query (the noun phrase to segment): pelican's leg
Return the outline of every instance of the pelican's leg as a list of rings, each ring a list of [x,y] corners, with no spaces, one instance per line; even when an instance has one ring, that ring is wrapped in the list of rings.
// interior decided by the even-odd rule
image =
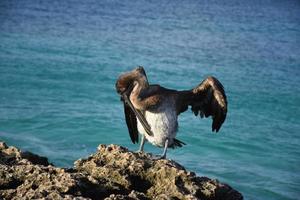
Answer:
[[[141,140],[141,142],[138,152],[143,152],[145,141],[145,135],[144,134],[140,134],[142,135]]]
[[[166,139],[163,153],[161,156],[161,159],[166,159],[166,155],[169,142],[169,139]]]

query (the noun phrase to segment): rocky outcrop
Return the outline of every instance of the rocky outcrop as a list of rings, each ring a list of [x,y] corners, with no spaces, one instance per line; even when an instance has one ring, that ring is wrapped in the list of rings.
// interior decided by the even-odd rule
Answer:
[[[198,177],[192,172],[186,171],[184,167],[173,161],[162,159],[157,160],[150,155],[152,154],[130,152],[125,148],[115,145],[100,145],[96,153],[85,159],[76,160],[74,168],[66,169],[54,167],[46,158],[27,152],[23,152],[14,147],[8,147],[3,141],[0,145],[0,199],[39,199],[95,199],[118,200],[138,200],[161,199],[201,199],[206,200],[220,199],[231,200],[243,199],[241,194],[227,185],[205,177]]]

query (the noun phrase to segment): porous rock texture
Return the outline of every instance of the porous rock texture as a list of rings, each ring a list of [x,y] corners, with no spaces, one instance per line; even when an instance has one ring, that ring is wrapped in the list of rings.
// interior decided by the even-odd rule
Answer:
[[[170,160],[153,158],[151,154],[130,152],[126,148],[115,145],[99,145],[97,152],[85,159],[80,159],[75,162],[74,168],[67,169],[54,167],[45,157],[44,158],[29,152],[23,152],[14,147],[8,147],[4,142],[0,142],[0,199],[94,199],[117,200],[126,200],[177,199],[226,200],[238,200],[243,199],[242,195],[237,191],[227,185],[205,177],[198,177],[192,172],[186,171],[182,166],[175,162]]]

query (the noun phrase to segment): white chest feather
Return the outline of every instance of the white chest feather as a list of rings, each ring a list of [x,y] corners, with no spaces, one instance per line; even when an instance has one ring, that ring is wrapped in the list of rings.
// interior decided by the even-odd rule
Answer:
[[[171,145],[173,143],[173,139],[175,138],[177,130],[178,124],[177,119],[177,115],[176,111],[172,108],[167,106],[162,105],[158,112],[152,112],[146,111],[145,113],[145,117],[147,121],[150,126],[154,136],[149,136],[145,131],[138,119],[138,131],[145,136],[148,141],[154,145],[161,147],[163,147],[166,139],[168,138]]]

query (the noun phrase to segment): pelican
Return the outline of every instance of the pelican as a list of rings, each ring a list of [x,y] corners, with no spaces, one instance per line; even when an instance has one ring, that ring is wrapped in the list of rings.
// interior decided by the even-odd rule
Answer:
[[[159,147],[164,148],[163,152],[160,158],[165,159],[168,148],[182,147],[185,143],[177,139],[176,138],[178,127],[178,115],[187,110],[189,105],[196,117],[199,114],[201,118],[212,116],[212,131],[218,132],[226,117],[227,109],[227,100],[223,86],[216,78],[211,76],[202,81],[199,85],[194,88],[189,90],[179,91],[165,88],[159,85],[150,85],[143,67],[138,67],[133,70],[120,75],[116,82],[116,89],[118,94],[120,94],[124,107],[125,118],[131,140],[134,144],[139,142],[139,132],[141,136],[140,146],[138,151],[143,151],[145,142],[146,140],[152,144]]]

